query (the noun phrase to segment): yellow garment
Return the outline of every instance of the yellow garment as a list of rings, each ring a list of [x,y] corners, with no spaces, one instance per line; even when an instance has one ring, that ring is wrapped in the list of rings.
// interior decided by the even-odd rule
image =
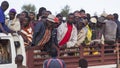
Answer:
[[[99,55],[101,53],[99,51],[94,48],[91,49],[95,51],[92,52],[92,55]]]
[[[86,45],[89,45],[91,41],[92,33],[92,31],[88,25],[86,26],[88,29],[87,36],[84,42],[85,42]]]
[[[90,55],[90,52],[87,52],[91,49],[89,47],[85,47],[84,50],[85,51],[87,51],[82,54],[84,55]]]

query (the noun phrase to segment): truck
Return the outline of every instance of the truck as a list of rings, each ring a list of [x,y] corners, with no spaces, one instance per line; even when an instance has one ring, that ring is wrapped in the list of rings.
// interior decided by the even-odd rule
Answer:
[[[26,65],[26,56],[24,44],[23,37],[22,39],[21,35],[19,35],[16,33],[11,34],[10,32],[8,35],[7,35],[3,33],[0,33],[0,68],[17,68],[17,65],[15,63],[15,59],[16,55],[20,54],[23,55],[24,59],[23,60],[23,65],[27,66]]]
[[[25,49],[23,38],[22,39],[21,35],[16,34],[18,33],[10,34],[10,33],[7,35],[3,33],[0,33],[0,68],[17,68],[17,65],[15,63],[15,59],[16,55],[20,54],[23,55],[24,59],[23,61],[23,65],[27,66],[29,68],[41,68],[43,67],[43,63],[46,59],[50,58],[50,57],[47,52],[41,52],[41,51],[39,46],[31,47],[26,50]],[[60,56],[57,58],[63,59],[65,61],[66,65],[67,68],[76,68],[78,67],[78,63],[79,59],[83,58],[87,59],[89,67],[87,68],[117,68],[115,67],[119,68],[119,51],[116,53],[114,52],[116,47],[118,47],[119,50],[119,44],[111,45],[103,44],[105,45],[101,45],[89,46],[89,48],[100,46],[98,47],[101,49],[97,50],[101,53],[100,54],[94,55],[84,55],[84,52],[94,52],[94,50],[84,50],[84,47],[82,46],[78,47],[68,48],[68,50],[62,51],[64,50],[60,50],[60,54],[71,53],[73,53],[77,55],[65,56]],[[115,46],[112,48],[107,48],[105,47],[110,47],[108,46]],[[110,53],[104,53],[107,51],[113,51]]]

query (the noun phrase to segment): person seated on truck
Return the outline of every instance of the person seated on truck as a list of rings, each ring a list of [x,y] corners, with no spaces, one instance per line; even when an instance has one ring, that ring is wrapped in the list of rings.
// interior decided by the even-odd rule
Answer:
[[[23,21],[22,26],[21,33],[20,33],[24,40],[24,44],[25,46],[29,46],[29,45],[32,41],[32,36],[33,32],[32,28],[29,23],[30,23],[30,18],[28,17],[26,18],[24,18]]]
[[[10,8],[9,15],[9,19],[7,19],[5,23],[8,27],[10,29],[16,32],[20,31],[21,28],[19,19],[17,18],[16,17],[16,11],[13,7],[11,10]]]
[[[87,60],[83,58],[84,59],[80,59],[79,62],[79,67],[76,68],[88,68],[88,61]]]
[[[57,58],[58,54],[58,50],[57,52],[56,48],[52,48],[50,52],[50,54],[51,58],[44,61],[43,66],[43,68],[66,68],[66,65],[64,61],[60,59]]]
[[[8,25],[5,25],[5,16],[4,12],[8,9],[9,5],[10,4],[6,1],[4,1],[1,3],[0,10],[0,34],[1,32],[7,34],[10,32],[12,31],[6,26]]]
[[[47,20],[44,22],[40,21],[40,23],[37,23],[34,29],[32,43],[31,47],[32,46],[40,46],[40,48],[42,51],[46,51],[49,52],[51,47],[55,45],[53,45],[51,44],[55,43],[53,44],[58,45],[57,42],[57,34],[56,36],[57,32],[55,28],[54,30],[54,25],[56,22],[57,24],[59,20],[58,19],[58,18],[53,15],[49,14],[51,15],[48,15]],[[58,46],[54,46],[57,48],[58,48]]]
[[[23,59],[24,59],[22,55],[17,55],[15,58],[15,63],[17,64],[17,68],[28,68],[26,66],[22,65]]]

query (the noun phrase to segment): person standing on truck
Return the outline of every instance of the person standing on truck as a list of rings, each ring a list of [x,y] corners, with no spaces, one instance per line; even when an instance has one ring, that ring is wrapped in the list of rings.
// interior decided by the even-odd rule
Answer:
[[[68,18],[66,23],[61,23],[61,25],[59,25],[58,29],[57,27],[57,36],[60,49],[61,48],[65,48],[68,47],[66,48],[74,47],[74,46],[77,41],[77,29],[74,24],[75,21],[74,20],[75,17],[73,13],[70,13],[67,18]]]
[[[26,66],[22,65],[23,60],[23,56],[21,55],[17,55],[15,58],[15,63],[17,64],[17,68],[28,68]]]
[[[1,3],[0,10],[0,32],[2,32],[6,34],[9,34],[7,33],[12,31],[6,26],[8,25],[5,25],[5,16],[4,12],[8,9],[9,5],[10,4],[6,1],[4,1]]]
[[[43,68],[66,68],[66,65],[64,61],[60,59],[57,58],[58,54],[58,51],[54,48],[52,48],[50,52],[50,54],[51,58],[44,61],[43,66]]]
[[[54,28],[54,24],[59,22],[58,18],[53,15],[49,14],[51,15],[47,15],[49,16],[45,19],[47,20],[43,22],[44,21],[39,21],[41,22],[37,23],[34,29],[32,43],[31,47],[32,46],[40,46],[40,48],[41,50],[49,52],[51,47],[54,47],[52,46],[56,47],[58,47],[51,44],[53,44],[58,45],[57,40],[57,32]]]

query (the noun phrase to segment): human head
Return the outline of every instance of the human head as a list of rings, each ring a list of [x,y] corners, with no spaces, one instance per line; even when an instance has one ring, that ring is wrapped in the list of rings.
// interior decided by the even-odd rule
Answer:
[[[80,12],[79,11],[75,11],[74,14],[75,18],[75,22],[79,22],[80,18]]]
[[[77,24],[77,30],[81,30],[85,25],[85,20],[82,18],[80,18],[78,23]]]
[[[15,58],[15,63],[18,64],[22,64],[23,60],[23,56],[21,55],[17,55]]]
[[[90,20],[91,23],[96,24],[97,23],[97,19],[95,17],[91,17]]]
[[[105,25],[105,21],[104,23],[105,19],[105,18],[101,16],[102,17],[98,17],[97,27],[103,27],[101,26]]]
[[[70,13],[67,18],[67,23],[72,24],[76,21],[74,19],[75,17],[73,13],[72,13]]]
[[[94,29],[95,28],[97,23],[97,19],[95,17],[91,17],[89,25],[90,28]]]
[[[29,14],[30,20],[34,20],[35,18],[35,13],[34,12],[30,12]]]
[[[16,10],[14,9],[10,9],[9,14],[10,20],[13,20],[14,19],[16,14]]]
[[[114,15],[114,19],[117,20],[118,20],[119,16],[117,13],[112,14]]]
[[[41,16],[43,11],[46,11],[46,8],[45,7],[41,7],[40,9],[39,7],[39,13],[37,13]]]
[[[86,59],[82,58],[84,59],[80,59],[79,62],[79,67],[83,68],[87,68],[88,67],[88,63]]]
[[[24,18],[22,23],[23,27],[24,27],[28,26],[30,22],[30,18],[29,17],[25,17],[27,18]]]
[[[49,12],[45,11],[43,11],[41,17],[42,18],[47,18],[49,14]]]
[[[83,9],[80,10],[80,15],[82,18],[86,17],[85,10]]]
[[[52,12],[48,10],[47,11],[48,14],[52,14]]]
[[[48,26],[54,26],[54,24],[59,24],[59,19],[53,15],[50,14],[49,16],[48,14],[47,21]]]
[[[1,7],[3,11],[6,11],[8,9],[9,5],[10,4],[6,1],[4,1],[1,3]]]
[[[22,11],[21,16],[22,14],[23,18],[28,17],[28,12],[26,11]]]
[[[50,52],[50,56],[53,57],[57,57],[58,56],[58,52],[56,48],[52,48]]]
[[[114,16],[111,14],[109,14],[106,18],[109,20],[114,20]]]
[[[59,20],[61,23],[63,21],[63,17],[62,14],[58,13],[60,14],[57,14],[56,16]]]
[[[86,14],[88,22],[90,22],[91,15],[88,13]]]

